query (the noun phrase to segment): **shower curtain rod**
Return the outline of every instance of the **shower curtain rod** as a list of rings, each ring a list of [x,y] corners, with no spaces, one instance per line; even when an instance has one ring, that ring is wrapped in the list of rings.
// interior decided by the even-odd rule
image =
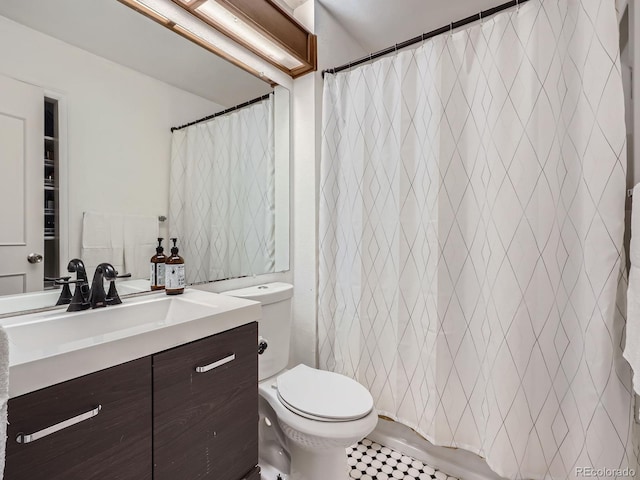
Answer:
[[[172,127],[171,132],[185,128],[205,121],[210,120],[216,117],[221,116],[239,109],[246,107],[264,100],[268,99],[271,94],[271,92],[262,96],[237,105],[216,113],[208,116],[186,124],[182,125],[178,127]]]
[[[525,3],[530,0],[513,0],[489,9],[442,27],[432,31],[394,45],[362,58],[334,68],[326,69],[322,71],[322,79],[327,73],[334,74],[343,71],[389,54],[401,49],[414,45],[423,41],[475,22],[491,16],[508,9]]]

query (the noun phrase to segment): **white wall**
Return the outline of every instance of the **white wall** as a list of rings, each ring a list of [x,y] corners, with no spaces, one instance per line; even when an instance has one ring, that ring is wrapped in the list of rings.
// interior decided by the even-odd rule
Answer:
[[[66,161],[68,172],[69,259],[80,254],[82,212],[89,210],[153,215],[168,214],[168,198],[171,127],[196,119],[222,109],[219,105],[57,40],[0,16],[0,74],[39,86],[64,98],[67,123],[61,126],[67,137]]]
[[[312,73],[295,80],[293,86],[293,124],[296,126],[293,133],[293,182],[294,189],[293,218],[293,254],[292,258],[294,287],[292,336],[290,364],[304,363],[310,366],[316,366],[316,286],[316,222],[315,168],[316,162],[314,129],[317,116],[314,101],[315,77]],[[294,16],[310,30],[314,31],[314,2],[309,0],[294,11]]]

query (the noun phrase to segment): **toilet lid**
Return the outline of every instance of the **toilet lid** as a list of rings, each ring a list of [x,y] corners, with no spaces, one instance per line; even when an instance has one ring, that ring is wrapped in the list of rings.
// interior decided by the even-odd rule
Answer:
[[[277,377],[277,387],[278,395],[283,404],[295,413],[313,419],[323,419],[331,421],[346,421],[359,419],[369,414],[373,408],[373,398],[366,388],[352,379],[337,373],[319,370],[303,365],[299,365]]]

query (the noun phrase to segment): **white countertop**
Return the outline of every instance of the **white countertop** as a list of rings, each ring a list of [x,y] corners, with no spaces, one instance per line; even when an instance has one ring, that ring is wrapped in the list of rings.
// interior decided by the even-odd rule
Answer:
[[[122,305],[71,313],[58,309],[44,312],[1,318],[0,323],[8,333],[10,350],[9,395],[14,397],[97,371],[166,350],[258,320],[261,315],[261,304],[257,302],[187,288],[183,295],[169,296],[162,292],[125,299]]]

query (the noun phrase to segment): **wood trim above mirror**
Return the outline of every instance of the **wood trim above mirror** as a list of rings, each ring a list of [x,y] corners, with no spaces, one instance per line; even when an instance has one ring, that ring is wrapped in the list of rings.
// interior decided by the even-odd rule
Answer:
[[[174,22],[167,19],[150,8],[134,0],[116,0],[120,3],[132,9],[190,41],[218,56],[271,85],[271,88],[279,84],[261,72],[230,55],[223,50],[205,41],[188,31],[182,28]]]
[[[293,18],[276,3],[272,0],[215,0],[223,5],[267,36],[302,62],[303,66],[289,71],[283,70],[294,78],[317,69],[317,41],[316,36],[310,33],[303,25]]]
[[[293,78],[317,70],[317,38],[302,25],[272,0],[170,0],[175,4],[195,17]],[[276,83],[254,68],[240,61],[221,49],[203,40],[189,31],[145,5],[143,1],[129,0],[117,0],[121,3],[133,9],[169,29],[252,74],[268,82],[273,86]],[[217,4],[247,27],[247,32],[255,32],[291,61],[288,66],[277,60],[261,49],[253,42],[232,31],[221,22],[197,10],[208,1]],[[297,66],[290,66],[293,62]]]
[[[294,78],[317,70],[317,38],[272,0],[171,0],[194,16],[225,35],[284,72]],[[300,62],[300,66],[293,68],[289,68],[270,57],[252,43],[226,28],[223,24],[202,13],[197,9],[208,1],[216,2],[231,14],[237,17],[254,30],[267,38]]]

